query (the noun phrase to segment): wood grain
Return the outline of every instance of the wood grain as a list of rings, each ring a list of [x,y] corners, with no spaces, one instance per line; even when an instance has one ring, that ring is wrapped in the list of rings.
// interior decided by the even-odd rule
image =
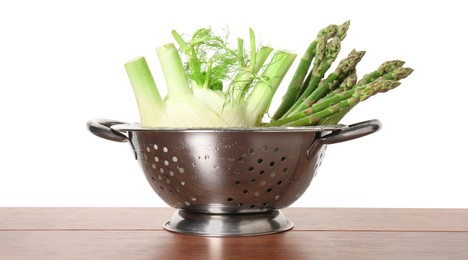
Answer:
[[[468,209],[404,209],[292,208],[284,210],[285,215],[297,224],[293,230],[279,234],[253,237],[230,238],[201,237],[176,234],[162,230],[161,226],[175,210],[168,208],[0,208],[0,259],[169,259],[348,259],[468,259]]]
[[[468,231],[468,209],[420,209],[374,208],[288,208],[283,210],[287,218],[295,223],[295,230],[331,230],[388,231]],[[175,210],[171,208],[13,208],[0,208],[0,230],[11,229],[128,229],[132,230],[139,229],[162,230],[162,224],[169,220]]]
[[[43,231],[39,232],[17,231],[1,231],[0,242],[1,259],[263,259],[267,257],[271,259],[425,259],[468,259],[468,233],[460,232],[357,232],[325,231],[293,231],[280,234],[253,237],[233,238],[220,238],[188,236],[161,231],[107,231]]]

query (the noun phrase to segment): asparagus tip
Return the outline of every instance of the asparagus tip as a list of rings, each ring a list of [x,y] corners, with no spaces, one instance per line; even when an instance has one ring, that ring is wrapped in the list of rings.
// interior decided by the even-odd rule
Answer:
[[[338,27],[337,32],[337,36],[341,39],[339,40],[344,40],[347,34],[347,32],[350,26],[350,20],[348,20],[346,21]]]
[[[327,39],[332,37],[337,33],[338,27],[337,25],[333,24],[330,25],[320,30],[318,34],[317,33],[317,38],[319,38],[323,37],[327,38]]]
[[[391,61],[387,61],[383,63],[379,66],[378,71],[381,74],[385,74],[390,72],[398,68],[401,68],[405,63],[404,61],[398,60],[393,60]]]
[[[394,71],[396,81],[397,80],[403,79],[409,76],[414,70],[412,68],[406,67],[404,68],[399,68]]]

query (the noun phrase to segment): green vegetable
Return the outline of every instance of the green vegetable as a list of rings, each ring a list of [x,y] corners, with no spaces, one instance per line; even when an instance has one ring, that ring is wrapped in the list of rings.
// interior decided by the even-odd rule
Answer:
[[[257,50],[253,29],[249,31],[250,45],[250,52],[244,50],[243,40],[239,38],[237,48],[229,47],[226,39],[215,35],[211,29],[203,28],[196,31],[189,41],[185,41],[179,33],[172,31],[173,36],[180,47],[181,53],[185,59],[185,64],[173,43],[169,43],[156,49],[165,80],[168,94],[163,101],[160,96],[150,72],[145,62],[145,69],[139,70],[134,68],[142,61],[134,60],[125,65],[139,106],[141,125],[147,127],[250,127],[261,125],[261,120],[268,109],[275,92],[295,58],[295,54],[283,51],[276,51],[268,62],[269,55],[274,51],[271,47],[262,46]],[[153,93],[154,98],[145,97],[145,93]]]
[[[315,40],[311,42],[301,59],[279,106],[268,123],[263,121],[270,108],[274,96],[296,58],[296,54],[280,50],[274,51],[270,46],[257,46],[254,31],[249,29],[249,45],[247,50],[242,39],[238,37],[236,47],[231,47],[226,36],[218,36],[209,28],[198,29],[187,41],[175,30],[171,33],[180,49],[178,50],[172,42],[156,48],[157,55],[162,69],[167,89],[167,96],[162,99],[144,57],[136,58],[125,65],[137,102],[140,114],[140,122],[143,127],[202,127],[207,128],[230,127],[285,126],[299,126],[323,124],[336,124],[356,105],[374,95],[388,91],[400,85],[400,81],[412,73],[412,68],[403,68],[404,62],[399,60],[385,62],[376,70],[358,79],[355,69],[366,52],[353,50],[347,57],[341,60],[333,71],[328,73],[340,51],[342,43],[346,36],[350,23],[348,21],[340,25],[330,25],[319,31]]]
[[[130,80],[140,113],[140,122],[143,127],[158,126],[157,122],[160,115],[165,114],[165,106],[153,78],[146,61],[144,57],[138,57],[124,65]]]
[[[339,51],[338,45],[333,43],[338,38],[341,42],[345,37],[350,22],[346,22],[337,28],[336,33],[331,40],[324,40],[324,35],[319,34],[314,42],[317,42],[313,63],[314,67],[310,70],[308,75],[300,87],[295,86],[291,87],[302,91],[294,98],[295,91],[290,91],[291,85],[283,98],[282,102],[270,122],[267,126],[293,126],[316,125],[336,124],[353,108],[359,103],[378,93],[382,93],[392,89],[400,84],[400,80],[405,78],[411,74],[414,69],[408,68],[403,68],[404,62],[399,60],[384,62],[377,70],[365,75],[358,82],[356,71],[357,66],[365,52],[357,52],[353,50],[349,55],[338,64],[336,69],[325,77],[328,69]],[[306,67],[299,66],[297,73]],[[332,25],[321,30],[324,31],[333,27]],[[302,70],[301,75],[305,74]]]

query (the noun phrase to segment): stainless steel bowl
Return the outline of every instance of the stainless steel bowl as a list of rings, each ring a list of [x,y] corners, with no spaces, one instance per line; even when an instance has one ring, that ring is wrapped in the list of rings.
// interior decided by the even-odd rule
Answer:
[[[161,128],[155,129],[143,128],[138,125],[109,120],[96,119],[88,122],[88,129],[96,135],[109,140],[130,143],[136,158],[153,190],[170,206],[178,209],[169,222],[164,225],[167,230],[191,234],[215,236],[241,236],[273,233],[291,229],[294,225],[287,220],[279,209],[287,207],[297,200],[307,189],[321,164],[327,145],[354,139],[377,131],[382,126],[378,120],[371,120],[352,125],[335,125],[329,126],[262,128],[182,129]]]

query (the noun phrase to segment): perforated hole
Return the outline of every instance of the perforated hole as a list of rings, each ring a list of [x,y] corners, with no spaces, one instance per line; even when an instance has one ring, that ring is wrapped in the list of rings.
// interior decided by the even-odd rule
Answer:
[[[145,161],[145,168],[153,170],[154,176],[150,178],[157,184],[162,185],[157,189],[163,197],[174,193],[179,195],[186,194],[186,188],[192,185],[191,179],[192,173],[202,168],[207,171],[214,173],[213,169],[218,169],[224,173],[238,174],[238,176],[231,176],[230,186],[232,190],[237,192],[224,197],[225,204],[232,206],[241,207],[245,209],[256,208],[255,210],[266,210],[266,207],[278,207],[278,202],[283,201],[278,194],[281,189],[280,185],[286,184],[288,176],[286,173],[290,172],[296,168],[289,169],[289,163],[285,163],[287,160],[292,162],[296,160],[296,154],[291,154],[286,150],[273,144],[256,146],[251,148],[239,154],[224,159],[229,160],[229,164],[224,164],[216,158],[212,161],[204,161],[214,156],[203,153],[193,156],[192,160],[185,161],[178,152],[184,152],[163,143],[158,144],[142,145],[142,154],[147,154],[149,161]],[[179,207],[184,206],[192,206],[197,199],[189,196],[180,201]],[[189,175],[181,175],[178,173],[185,173],[187,168]],[[316,167],[320,167],[320,160],[319,160]],[[194,167],[190,169],[190,163]],[[217,163],[221,166],[214,165]]]
[[[143,145],[141,151],[142,157],[147,160],[150,159],[152,160],[146,162],[145,168],[153,170],[153,176],[150,177],[152,181],[159,182],[159,185],[156,193],[160,194],[163,196],[168,196],[169,194],[173,194],[177,192],[182,192],[181,187],[186,185],[185,180],[180,180],[174,179],[177,172],[172,166],[177,166],[178,172],[182,173],[185,171],[184,168],[174,164],[179,162],[179,158],[175,155],[168,155],[171,151],[169,146],[164,146],[160,144],[150,144],[148,145]],[[196,201],[192,199],[195,197],[193,197],[188,200],[191,201]],[[163,194],[167,191],[166,195]],[[175,182],[178,185],[174,185]]]
[[[322,161],[319,162],[316,162],[318,163],[314,166],[314,170],[316,170],[316,172],[321,165],[322,163]]]

